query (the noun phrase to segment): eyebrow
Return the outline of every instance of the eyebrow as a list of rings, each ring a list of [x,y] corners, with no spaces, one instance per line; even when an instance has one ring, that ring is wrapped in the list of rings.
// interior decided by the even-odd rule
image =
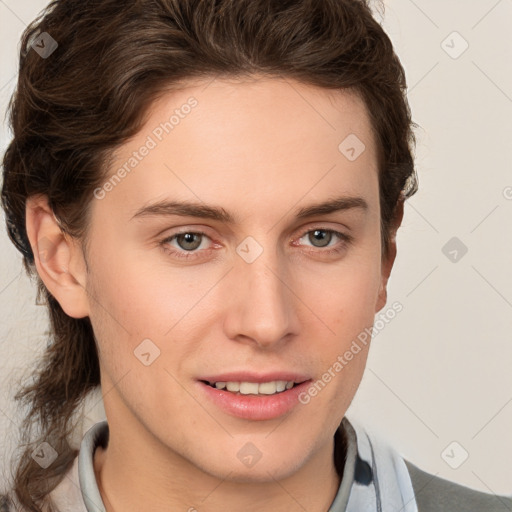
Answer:
[[[163,200],[150,204],[146,205],[137,210],[130,220],[137,218],[174,215],[195,217],[217,221],[229,224],[236,224],[236,217],[228,212],[222,207],[211,206],[201,203],[186,201],[175,201]],[[368,211],[368,204],[362,197],[344,196],[303,207],[297,210],[295,217],[299,219],[320,215],[325,215],[339,211],[358,209],[364,211]]]

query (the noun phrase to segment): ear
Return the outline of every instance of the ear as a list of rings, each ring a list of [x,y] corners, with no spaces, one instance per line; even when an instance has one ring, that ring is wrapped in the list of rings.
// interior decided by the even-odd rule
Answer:
[[[82,318],[89,315],[89,309],[86,288],[86,267],[82,252],[78,241],[63,231],[52,210],[49,206],[46,196],[36,195],[28,198],[26,204],[26,228],[28,237],[34,256],[35,265],[39,276],[51,294],[58,302],[67,315],[76,318]]]
[[[376,305],[376,313],[382,309],[387,304],[387,284],[396,256],[397,251],[396,242],[396,233],[402,222],[404,210],[404,197],[401,195],[396,205],[393,220],[390,229],[390,239],[387,253],[383,255],[381,266],[381,282]]]

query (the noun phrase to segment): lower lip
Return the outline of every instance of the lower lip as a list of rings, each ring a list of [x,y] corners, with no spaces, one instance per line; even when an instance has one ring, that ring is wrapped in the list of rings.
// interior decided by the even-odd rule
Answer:
[[[200,388],[213,403],[226,413],[244,419],[257,421],[274,419],[280,417],[293,409],[299,402],[298,398],[301,392],[305,390],[311,382],[308,380],[288,390],[272,395],[247,395],[237,394],[224,390],[220,390],[202,382],[198,382]]]

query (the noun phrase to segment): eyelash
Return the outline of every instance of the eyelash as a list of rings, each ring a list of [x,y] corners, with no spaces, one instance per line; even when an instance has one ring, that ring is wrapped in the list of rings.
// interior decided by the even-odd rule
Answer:
[[[331,256],[340,253],[349,245],[353,242],[353,237],[335,230],[319,227],[315,227],[304,232],[299,236],[299,240],[310,233],[317,231],[324,231],[336,236],[340,239],[340,243],[333,249],[324,250],[320,247],[313,249],[308,249],[308,252],[319,252],[324,255]],[[176,258],[183,260],[197,259],[199,250],[189,251],[170,249],[168,245],[170,242],[180,235],[189,234],[198,235],[210,238],[207,234],[202,231],[185,230],[174,234],[163,239],[160,243],[160,245],[165,252]],[[210,251],[213,249],[203,249],[203,251]]]
[[[159,243],[162,247],[164,251],[172,256],[183,260],[196,259],[197,257],[198,250],[188,251],[170,250],[167,244],[180,235],[187,234],[191,234],[203,236],[209,238],[207,234],[202,231],[184,230],[185,231],[178,232],[164,239]],[[353,241],[353,237],[350,235],[336,231],[336,230],[319,227],[315,227],[304,232],[299,238],[300,239],[312,232],[317,231],[322,231],[333,234],[340,238],[341,242],[336,248],[327,250],[322,250],[322,248],[317,248],[319,252],[325,255],[334,255],[343,251],[346,245],[350,245]],[[315,250],[307,250],[310,252],[318,252]],[[206,249],[202,251],[210,251],[213,249]]]

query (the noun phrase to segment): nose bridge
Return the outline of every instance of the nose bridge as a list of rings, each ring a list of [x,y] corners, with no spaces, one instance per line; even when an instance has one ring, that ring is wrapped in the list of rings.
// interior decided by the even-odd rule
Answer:
[[[249,338],[262,346],[269,346],[277,343],[293,329],[293,322],[294,316],[292,295],[289,288],[290,284],[286,282],[288,273],[286,263],[280,252],[269,244],[265,247],[249,237],[237,246],[237,256],[235,262],[235,267],[232,277],[234,282],[233,289],[234,293],[233,300],[234,307],[230,326],[237,331],[230,334],[235,336]]]

